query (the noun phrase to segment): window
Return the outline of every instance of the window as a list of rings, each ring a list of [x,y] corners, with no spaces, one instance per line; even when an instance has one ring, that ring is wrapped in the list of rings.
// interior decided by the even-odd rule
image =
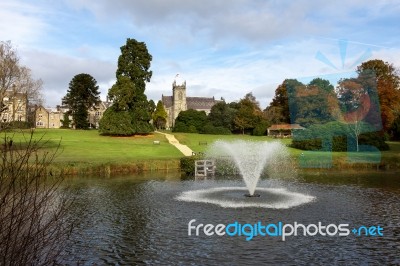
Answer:
[[[43,116],[40,112],[39,117],[39,118],[43,118],[41,117]]]
[[[42,121],[38,121],[37,124],[37,126],[43,126],[43,122]]]

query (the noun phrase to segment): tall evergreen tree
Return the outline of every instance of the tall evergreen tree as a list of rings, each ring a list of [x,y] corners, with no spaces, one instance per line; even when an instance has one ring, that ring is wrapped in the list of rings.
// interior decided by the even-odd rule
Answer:
[[[167,113],[161,100],[159,101],[158,102],[156,108],[152,116],[153,118],[153,122],[155,126],[157,129],[161,129],[164,128],[167,120]]]
[[[112,132],[118,131],[120,135],[147,134],[153,130],[149,122],[151,119],[151,108],[145,92],[146,82],[149,82],[153,72],[149,70],[152,58],[148,51],[145,43],[128,38],[126,44],[121,47],[121,54],[118,59],[118,67],[116,73],[117,81],[109,91],[108,96],[113,102],[113,108],[103,116],[104,122],[100,121],[100,134],[113,134]],[[121,131],[120,122],[109,118],[119,116],[111,113],[113,112],[127,113],[131,119],[128,126],[122,128],[130,128],[125,133]],[[124,113],[123,117],[126,119],[127,117]],[[112,130],[117,127],[119,130]]]
[[[88,129],[88,109],[93,106],[94,106],[100,102],[99,92],[97,82],[91,75],[83,73],[77,75],[70,81],[69,86],[67,93],[63,99],[63,104],[67,105],[73,118],[73,122],[76,129]]]

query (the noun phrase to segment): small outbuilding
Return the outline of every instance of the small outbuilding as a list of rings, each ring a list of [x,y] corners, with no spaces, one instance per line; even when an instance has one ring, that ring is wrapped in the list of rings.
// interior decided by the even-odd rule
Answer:
[[[292,137],[293,134],[292,134],[294,130],[302,130],[306,129],[298,124],[276,124],[274,125],[273,125],[267,129],[268,135],[269,136],[277,137],[282,138],[287,138]]]

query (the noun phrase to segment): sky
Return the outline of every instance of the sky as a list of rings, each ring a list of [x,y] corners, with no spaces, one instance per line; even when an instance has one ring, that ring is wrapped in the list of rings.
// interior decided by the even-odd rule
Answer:
[[[153,75],[146,87],[146,96],[156,102],[164,95],[171,95],[174,78],[178,73],[187,83],[187,96],[222,97],[228,102],[237,101],[251,91],[263,108],[269,104],[278,85],[288,78],[303,80],[317,76],[335,81],[333,77],[345,77],[351,75],[361,62],[372,59],[382,59],[400,68],[400,2],[396,0],[348,0],[344,1],[290,0],[203,0],[199,1],[179,0],[112,0],[87,1],[83,0],[1,0],[0,5],[0,41],[10,41],[17,50],[22,64],[31,68],[34,78],[43,80],[43,93],[46,107],[55,107],[66,93],[71,79],[80,72],[90,74],[97,80],[101,93],[101,98],[105,100],[109,88],[114,84],[120,47],[130,38],[145,42],[153,59],[151,65]]]

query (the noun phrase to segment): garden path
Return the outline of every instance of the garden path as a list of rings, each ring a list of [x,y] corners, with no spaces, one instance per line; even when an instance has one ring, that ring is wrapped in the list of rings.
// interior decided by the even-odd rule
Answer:
[[[179,142],[175,137],[174,135],[166,133],[164,133],[156,131],[156,133],[162,134],[165,135],[170,144],[173,145],[181,152],[186,156],[191,156],[193,153],[193,151],[187,146],[180,143]]]

